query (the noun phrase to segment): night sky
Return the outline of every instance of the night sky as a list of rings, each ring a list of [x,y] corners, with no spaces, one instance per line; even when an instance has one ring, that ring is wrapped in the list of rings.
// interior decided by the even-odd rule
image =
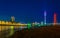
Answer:
[[[47,23],[53,22],[53,17],[54,11],[57,15],[57,22],[60,22],[60,0],[0,0],[0,20],[10,20],[10,17],[13,16],[16,18],[16,21],[19,21],[23,23],[33,22],[37,21],[38,22],[44,21],[44,11],[48,12],[47,13]]]

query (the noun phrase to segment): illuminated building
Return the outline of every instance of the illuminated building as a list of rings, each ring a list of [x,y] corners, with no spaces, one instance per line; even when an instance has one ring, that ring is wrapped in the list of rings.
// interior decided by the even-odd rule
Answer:
[[[15,17],[13,15],[11,18],[12,23],[13,22],[15,21]]]
[[[26,24],[22,24],[19,22],[15,22],[15,17],[13,15],[11,18],[11,21],[0,21],[0,31],[8,30],[9,29],[13,32],[12,30],[16,28],[16,29],[19,28],[20,28],[20,26],[24,27],[28,25]]]

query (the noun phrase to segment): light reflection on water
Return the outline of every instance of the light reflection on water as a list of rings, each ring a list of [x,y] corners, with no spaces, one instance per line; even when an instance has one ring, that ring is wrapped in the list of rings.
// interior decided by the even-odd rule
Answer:
[[[15,26],[0,26],[0,38],[7,38],[12,35],[13,35],[16,30],[23,30],[21,29],[26,28],[28,27],[23,27],[17,26],[13,27]]]

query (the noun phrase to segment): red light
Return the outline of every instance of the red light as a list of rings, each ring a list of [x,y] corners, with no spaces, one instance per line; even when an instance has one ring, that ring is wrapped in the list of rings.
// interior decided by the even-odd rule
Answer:
[[[57,21],[56,20],[56,13],[54,13],[54,24],[55,26]]]

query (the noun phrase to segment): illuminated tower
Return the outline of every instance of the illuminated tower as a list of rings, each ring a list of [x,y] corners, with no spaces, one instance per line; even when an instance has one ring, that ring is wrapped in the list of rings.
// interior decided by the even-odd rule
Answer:
[[[46,11],[44,11],[44,23],[46,26]]]
[[[15,21],[15,17],[13,15],[11,18],[12,23],[13,22]]]
[[[56,17],[57,16],[55,12],[54,15],[54,24],[55,26],[57,22]]]

